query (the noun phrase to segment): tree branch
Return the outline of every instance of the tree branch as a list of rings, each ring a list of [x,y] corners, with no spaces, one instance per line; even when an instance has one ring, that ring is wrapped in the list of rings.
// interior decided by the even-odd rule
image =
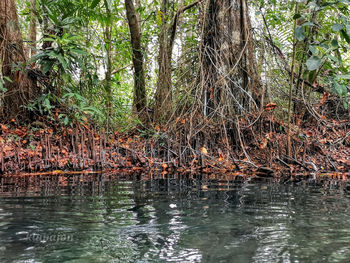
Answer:
[[[261,7],[260,6],[260,11],[262,15],[265,26],[267,30],[268,36],[265,36],[265,37],[268,42],[272,47],[275,52],[275,54],[279,56],[281,59],[284,65],[285,69],[289,75],[290,76],[292,75],[291,70],[285,57],[283,53],[280,48],[275,45],[272,38],[265,16],[262,11]],[[323,93],[326,91],[324,87],[320,85],[315,86],[311,83],[305,80],[299,76],[295,73],[294,74],[294,79],[295,79],[302,82],[306,85],[310,87],[316,92]]]
[[[177,11],[174,17],[170,26],[170,31],[169,48],[169,52],[172,51],[176,34],[177,27],[179,19],[182,13],[194,7],[199,4],[202,0],[198,0],[193,3],[183,7],[180,7]]]

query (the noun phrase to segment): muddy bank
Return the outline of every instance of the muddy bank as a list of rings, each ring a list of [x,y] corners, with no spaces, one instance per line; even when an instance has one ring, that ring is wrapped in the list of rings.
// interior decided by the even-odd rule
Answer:
[[[212,130],[206,134],[202,131],[203,135],[212,139],[211,143],[201,144],[198,140],[189,144],[179,145],[169,131],[158,128],[148,134],[137,132],[126,134],[98,131],[86,125],[76,125],[73,129],[62,126],[48,126],[38,127],[17,125],[16,123],[0,124],[0,174],[9,174],[25,172],[64,171],[104,170],[109,169],[129,171],[146,170],[153,170],[163,172],[212,173],[216,174],[237,173],[253,174],[262,177],[278,177],[282,175],[294,175],[304,173],[347,173],[350,169],[350,139],[347,123],[339,123],[339,126],[307,127],[298,130],[293,137],[293,157],[287,157],[285,153],[286,143],[286,135],[282,124],[266,120],[260,125],[271,127],[259,135],[255,134],[253,129],[242,127],[243,152],[239,147],[228,149],[227,143],[219,138],[220,134]]]

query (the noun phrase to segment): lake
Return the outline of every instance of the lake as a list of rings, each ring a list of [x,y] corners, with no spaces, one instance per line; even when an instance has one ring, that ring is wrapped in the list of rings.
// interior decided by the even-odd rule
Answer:
[[[259,180],[251,179],[244,180],[240,177],[193,175],[158,175],[75,174],[71,175],[52,175],[0,177],[0,262],[140,262],[337,262],[350,262],[350,196],[347,189],[347,182],[331,180],[309,180],[296,183],[282,184],[266,179]]]

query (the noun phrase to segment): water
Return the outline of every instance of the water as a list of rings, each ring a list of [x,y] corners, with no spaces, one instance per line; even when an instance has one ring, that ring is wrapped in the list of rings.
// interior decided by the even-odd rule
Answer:
[[[350,262],[350,201],[345,182],[328,181],[322,182],[306,182],[290,185],[285,185],[267,181],[246,181],[220,176],[169,176],[165,179],[148,176],[97,175],[56,175],[42,176],[0,178],[0,262],[140,262],[328,262]]]

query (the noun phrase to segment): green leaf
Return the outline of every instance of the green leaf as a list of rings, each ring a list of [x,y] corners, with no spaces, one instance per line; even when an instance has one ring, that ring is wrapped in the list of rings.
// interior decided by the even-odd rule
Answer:
[[[338,32],[342,30],[343,29],[343,25],[339,24],[335,24],[332,26],[332,30],[335,32]]]
[[[47,14],[50,19],[55,23],[53,24],[59,25],[59,21],[58,19],[59,15],[51,9],[47,7],[46,6],[46,10],[48,14]]]
[[[89,54],[83,50],[79,49],[72,49],[71,52],[74,53],[79,54],[85,56]]]
[[[51,71],[52,68],[54,64],[54,61],[50,60],[52,61],[44,61],[44,63],[42,63],[42,68],[43,74],[45,74],[50,71]]]
[[[107,5],[106,7],[110,10],[114,9],[113,8],[113,6],[114,0],[105,0],[105,1]]]
[[[340,84],[336,82],[334,82],[333,87],[333,91],[338,95],[341,97],[345,97],[347,94],[347,87],[344,85]]]
[[[321,58],[317,56],[313,56],[309,58],[306,62],[307,67],[309,71],[317,70],[321,66],[322,62]]]
[[[318,48],[317,50],[316,46],[310,46],[309,49],[312,53],[312,55],[317,55],[318,53]]]
[[[5,76],[3,78],[8,81],[8,82],[13,83],[13,82],[9,77]]]
[[[298,19],[302,17],[301,14],[298,13],[294,15],[293,18],[294,20]]]
[[[48,55],[50,59],[56,59],[58,55],[58,54],[53,51],[51,51],[46,55]]]
[[[43,38],[42,41],[47,42],[53,42],[57,39],[47,37],[45,38]]]
[[[317,25],[312,22],[307,22],[301,25],[304,26],[315,26]]]
[[[295,33],[296,35],[297,40],[302,41],[305,39],[305,28],[301,26],[298,26],[296,29]]]
[[[350,43],[350,37],[345,30],[341,30],[341,32],[340,30],[341,34],[349,45]]]
[[[68,125],[69,123],[69,119],[67,115],[64,119],[64,125]]]
[[[2,81],[0,81],[0,82],[0,91],[4,93],[8,90],[4,87],[4,85]]]
[[[49,98],[45,98],[44,102],[45,108],[48,110],[50,110],[54,107],[51,106]]]
[[[335,48],[339,48],[338,40],[336,38],[332,40],[331,43],[332,47]]]
[[[347,75],[341,75],[337,76],[337,80],[338,79],[350,80],[350,74],[345,74]]]
[[[57,58],[61,64],[64,70],[65,68],[65,70],[68,69],[68,65],[66,60],[60,53],[59,55],[58,53]]]
[[[336,63],[340,63],[337,57],[333,56],[329,54],[328,53],[327,58],[328,58],[334,62]]]

